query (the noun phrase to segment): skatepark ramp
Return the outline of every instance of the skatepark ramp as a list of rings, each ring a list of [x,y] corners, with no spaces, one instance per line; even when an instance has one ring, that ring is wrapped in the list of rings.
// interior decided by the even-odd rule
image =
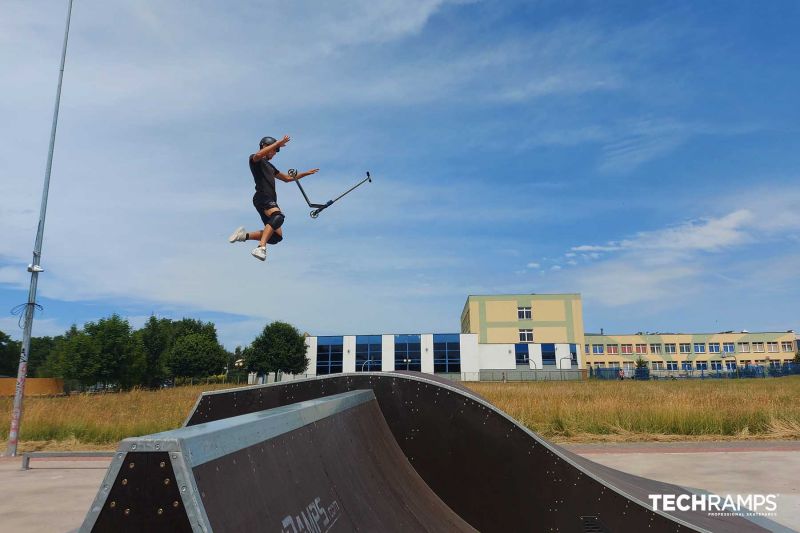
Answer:
[[[519,532],[524,531],[601,532],[770,531],[747,519],[733,516],[711,516],[698,512],[663,513],[650,508],[648,494],[692,494],[686,489],[627,474],[596,464],[546,441],[459,384],[423,374],[396,372],[344,374],[202,394],[182,429],[123,440],[80,531],[278,531],[287,533],[341,531]]]

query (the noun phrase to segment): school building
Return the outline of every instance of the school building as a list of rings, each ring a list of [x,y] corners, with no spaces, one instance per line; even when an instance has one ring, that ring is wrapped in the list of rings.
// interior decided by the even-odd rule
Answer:
[[[468,381],[510,379],[582,379],[590,368],[621,368],[631,372],[638,359],[643,359],[653,371],[725,370],[747,365],[777,365],[793,360],[797,347],[794,331],[777,332],[663,333],[643,333],[610,335],[584,332],[581,294],[555,294],[468,295],[461,316],[461,331],[457,333],[385,333],[368,335],[308,336],[306,342],[309,364],[307,376],[346,372],[412,370]]]

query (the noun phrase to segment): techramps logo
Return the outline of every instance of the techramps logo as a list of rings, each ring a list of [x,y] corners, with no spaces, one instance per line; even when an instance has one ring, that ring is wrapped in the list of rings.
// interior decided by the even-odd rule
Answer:
[[[710,516],[717,517],[735,516],[748,518],[757,517],[776,517],[778,508],[778,494],[738,494],[722,496],[714,494],[650,494],[648,496],[655,511],[675,512],[697,512],[706,513]]]

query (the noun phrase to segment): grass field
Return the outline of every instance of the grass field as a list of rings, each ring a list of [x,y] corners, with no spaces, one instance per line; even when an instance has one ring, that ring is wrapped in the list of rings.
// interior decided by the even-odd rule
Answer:
[[[469,383],[469,387],[544,437],[559,442],[727,439],[800,439],[800,376],[783,378],[704,381],[652,382],[616,381],[512,383]],[[118,441],[127,437],[152,433],[177,427],[182,423],[201,391],[228,387],[224,385],[200,385],[153,391],[135,391],[116,394],[76,395],[52,398],[26,398],[20,450],[102,448],[114,449]],[[12,398],[0,398],[0,438],[7,439]]]

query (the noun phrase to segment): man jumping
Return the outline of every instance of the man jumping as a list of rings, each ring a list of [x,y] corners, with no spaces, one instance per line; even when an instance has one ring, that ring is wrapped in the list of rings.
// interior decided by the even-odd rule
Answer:
[[[253,204],[259,214],[265,228],[260,231],[246,232],[244,227],[239,227],[229,238],[229,242],[243,242],[249,240],[256,240],[260,243],[250,254],[262,261],[266,261],[266,244],[277,244],[283,239],[281,227],[285,218],[278,205],[275,183],[275,178],[288,183],[318,172],[318,168],[299,173],[291,177],[279,171],[270,161],[280,149],[290,141],[290,137],[286,135],[280,140],[270,137],[262,138],[259,145],[259,151],[249,156],[249,166],[254,179],[256,192],[253,197]]]

